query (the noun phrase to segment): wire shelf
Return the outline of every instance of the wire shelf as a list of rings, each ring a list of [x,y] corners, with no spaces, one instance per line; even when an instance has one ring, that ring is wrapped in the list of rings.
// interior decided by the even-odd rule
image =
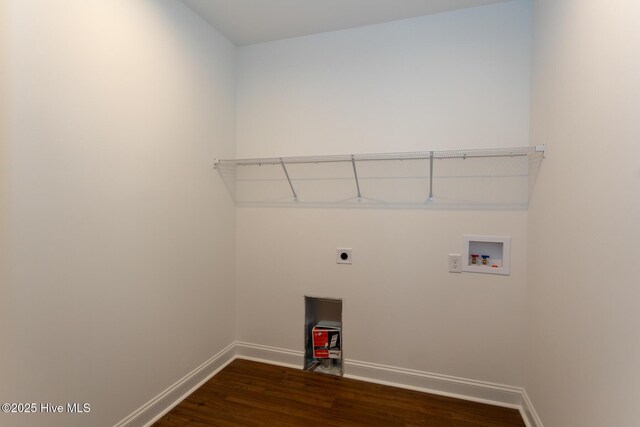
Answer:
[[[363,207],[417,207],[526,209],[545,153],[545,146],[463,150],[404,152],[365,154],[215,160],[215,167],[238,206],[340,206]]]

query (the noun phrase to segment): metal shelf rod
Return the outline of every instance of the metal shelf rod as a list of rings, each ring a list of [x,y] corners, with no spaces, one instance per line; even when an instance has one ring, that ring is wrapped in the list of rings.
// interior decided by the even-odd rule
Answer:
[[[359,183],[356,167],[354,156],[353,154],[351,157],[351,160],[353,168],[355,180],[357,191],[357,195],[359,202],[362,198]]]
[[[467,152],[453,153],[450,154],[446,153],[431,152],[422,154],[392,155],[384,157],[386,155],[353,155],[347,156],[304,157],[249,159],[224,159],[216,160],[215,165],[227,163],[239,166],[258,165],[294,164],[335,163],[351,163],[355,160],[360,161],[414,160],[434,159],[436,160],[457,159],[484,158],[515,157],[520,157],[527,156],[532,153],[541,152],[544,154],[544,146],[531,147],[526,151],[519,150],[498,152],[494,153],[486,153],[486,151],[476,153],[472,150]]]
[[[430,154],[430,169],[429,190],[429,195],[428,200],[431,201],[433,200],[433,168],[434,154],[432,151]]]
[[[286,177],[290,187],[293,194],[294,200],[297,201],[298,199],[297,195],[293,186],[287,170],[284,162],[282,158],[281,157],[280,162],[281,164]]]

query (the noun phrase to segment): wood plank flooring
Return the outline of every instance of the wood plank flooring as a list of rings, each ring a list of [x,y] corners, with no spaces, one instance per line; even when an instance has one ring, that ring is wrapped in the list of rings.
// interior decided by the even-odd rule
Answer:
[[[494,426],[499,427],[526,426],[517,410],[488,405],[333,376],[236,359],[156,423],[156,427],[255,426],[426,426],[437,427],[467,427]]]

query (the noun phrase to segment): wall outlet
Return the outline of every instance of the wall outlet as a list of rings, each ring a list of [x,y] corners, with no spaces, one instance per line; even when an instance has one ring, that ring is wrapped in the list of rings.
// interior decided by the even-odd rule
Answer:
[[[336,253],[336,260],[337,264],[352,264],[352,252],[351,254],[352,249],[350,248],[337,248]]]
[[[449,254],[448,258],[449,272],[454,273],[461,273],[462,271],[462,258],[460,254]]]

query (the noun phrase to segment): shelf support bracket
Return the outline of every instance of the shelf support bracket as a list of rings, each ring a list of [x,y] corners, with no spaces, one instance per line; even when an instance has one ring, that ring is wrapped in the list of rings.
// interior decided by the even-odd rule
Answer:
[[[294,201],[298,201],[298,197],[293,186],[289,175],[284,162],[282,158],[280,158],[280,162],[282,166],[285,175],[293,195]]]
[[[351,155],[351,161],[353,169],[354,175],[357,191],[357,198],[360,202],[362,198],[360,189],[358,176],[355,161],[354,155]]]
[[[429,195],[428,199],[429,201],[433,201],[433,174],[434,156],[434,152],[430,151],[429,155],[430,167],[429,189]]]

